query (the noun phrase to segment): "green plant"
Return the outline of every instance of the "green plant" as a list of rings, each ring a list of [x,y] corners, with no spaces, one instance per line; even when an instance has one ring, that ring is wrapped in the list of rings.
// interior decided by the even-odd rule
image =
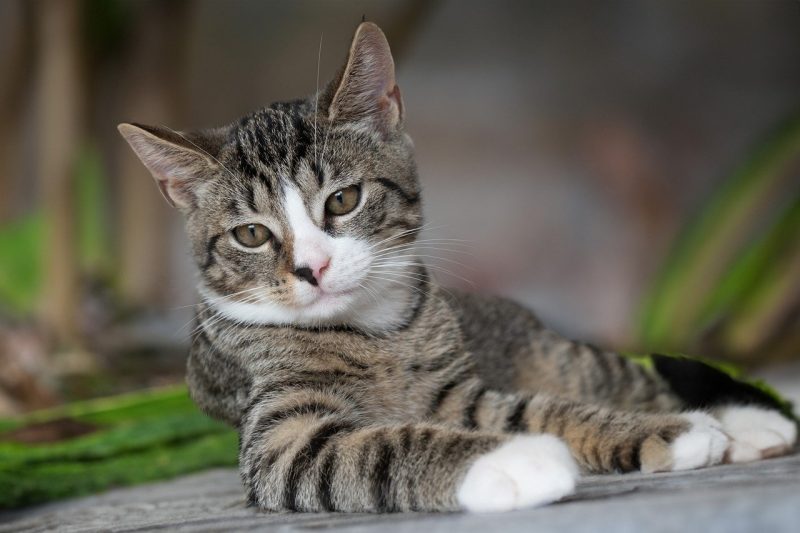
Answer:
[[[35,310],[43,282],[43,263],[46,252],[46,233],[45,218],[41,212],[35,212],[0,228],[0,311],[16,317],[30,316]],[[82,149],[77,161],[74,182],[77,240],[81,271],[98,276],[109,270],[111,261],[108,251],[108,235],[105,210],[107,194],[100,155],[92,146],[88,145]]]
[[[165,478],[210,467],[235,465],[237,458],[237,436],[234,431],[202,414],[191,401],[185,387],[181,386],[78,403],[33,414],[24,418],[0,421],[0,508],[13,508],[61,498],[78,496],[115,486],[127,485]],[[84,435],[59,441],[34,444],[12,440],[19,431],[66,420],[92,429]]]
[[[800,136],[800,114],[781,124],[757,145],[737,170],[722,185],[684,229],[643,305],[640,327],[640,344],[648,350],[679,350],[698,349],[706,353],[744,359],[769,349],[773,353],[797,351],[799,338],[790,334],[800,300]]]

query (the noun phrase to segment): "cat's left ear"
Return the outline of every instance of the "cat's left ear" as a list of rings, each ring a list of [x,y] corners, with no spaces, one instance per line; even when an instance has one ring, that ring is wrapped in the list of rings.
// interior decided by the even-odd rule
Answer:
[[[220,168],[216,155],[224,140],[224,129],[190,133],[180,133],[167,128],[124,123],[117,128],[133,150],[155,179],[163,196],[172,207],[187,210],[196,204],[196,200],[207,178]]]
[[[332,121],[344,121],[365,123],[386,134],[399,127],[403,119],[403,105],[399,87],[396,83],[394,64],[389,45],[383,33],[375,23],[363,22],[358,27],[353,38],[347,61],[338,82],[334,82],[335,90],[328,109],[328,118]]]

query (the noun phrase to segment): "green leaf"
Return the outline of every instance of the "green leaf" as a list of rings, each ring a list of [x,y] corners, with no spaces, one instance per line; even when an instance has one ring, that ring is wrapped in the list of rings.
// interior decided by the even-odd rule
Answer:
[[[759,230],[783,211],[783,207],[796,201],[800,192],[795,173],[787,171],[800,157],[800,113],[784,122],[755,147],[752,153],[711,198],[693,220],[684,228],[665,266],[643,304],[640,322],[640,343],[649,350],[661,350],[687,346],[701,331],[712,314],[717,313],[745,287],[738,284],[760,279],[759,269],[772,259],[797,227],[795,220],[789,223],[778,221],[777,236],[759,240]],[[755,239],[757,251],[750,249]]]

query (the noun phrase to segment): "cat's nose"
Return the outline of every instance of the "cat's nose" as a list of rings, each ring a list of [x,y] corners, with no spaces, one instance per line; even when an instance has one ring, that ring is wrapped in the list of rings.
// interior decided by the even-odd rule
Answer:
[[[318,286],[320,279],[329,265],[329,259],[316,265],[306,265],[296,268],[293,273],[297,278],[307,282],[314,286]]]
[[[318,286],[318,282],[311,268],[307,267],[301,267],[295,269],[293,273],[296,277],[309,283],[314,286]]]

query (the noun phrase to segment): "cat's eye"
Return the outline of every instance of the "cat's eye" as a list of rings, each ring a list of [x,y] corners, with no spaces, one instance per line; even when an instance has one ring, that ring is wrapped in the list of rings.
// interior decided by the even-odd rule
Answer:
[[[259,247],[268,241],[271,236],[271,232],[264,225],[255,223],[254,223],[237,226],[233,231],[234,238],[242,245],[249,248]]]
[[[349,213],[355,209],[359,202],[361,191],[359,185],[353,185],[339,190],[330,195],[326,201],[325,206],[325,210],[328,215],[339,216]]]

